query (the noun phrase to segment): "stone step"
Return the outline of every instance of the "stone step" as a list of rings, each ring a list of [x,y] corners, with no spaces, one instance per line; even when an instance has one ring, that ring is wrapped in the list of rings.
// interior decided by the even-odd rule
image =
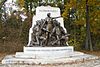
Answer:
[[[24,52],[27,53],[32,53],[30,52],[35,53],[33,52],[38,53],[39,53],[42,52],[40,53],[44,52],[42,53],[47,52],[61,52],[59,51],[64,52],[73,52],[74,50],[73,46],[67,46],[65,47],[24,47]]]
[[[73,47],[74,46],[67,46],[63,47],[24,47],[24,51],[33,51],[31,50],[36,51],[58,51],[63,50],[61,51],[65,50],[72,51],[74,50]]]
[[[30,53],[18,52],[16,52],[15,57],[18,58],[37,58],[35,56],[37,55]]]
[[[83,61],[87,60],[96,59],[99,57],[91,55],[84,54],[82,55],[71,57],[63,58],[53,59],[55,58],[51,59],[53,58],[49,59],[48,58],[44,59],[27,59],[23,58],[25,59],[21,58],[17,58],[11,55],[12,56],[7,56],[2,60],[2,64],[55,64],[59,63],[57,64],[62,63],[71,63]]]
[[[15,57],[20,58],[34,58],[32,59],[37,58],[57,58],[70,57],[77,56],[85,54],[81,52],[71,52],[69,53],[70,52],[66,53],[68,52],[64,53],[56,54],[58,53],[52,54],[54,53],[48,53],[44,55],[45,54],[40,54],[28,53],[20,52],[16,52],[16,53]]]
[[[18,53],[17,51],[16,56],[17,57],[22,57],[29,58],[27,57],[32,58],[56,58],[67,57],[68,56],[69,58],[69,53],[72,53],[74,51],[73,46],[67,46],[65,47],[24,47],[24,53]]]

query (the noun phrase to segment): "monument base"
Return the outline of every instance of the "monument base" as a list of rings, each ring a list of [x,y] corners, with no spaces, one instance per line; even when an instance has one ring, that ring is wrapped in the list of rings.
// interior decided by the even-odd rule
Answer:
[[[24,47],[24,52],[16,52],[16,54],[15,55],[11,55],[7,56],[2,60],[2,64],[56,64],[59,63],[57,64],[62,63],[70,63],[78,61],[81,61],[93,59],[99,58],[98,57],[90,55],[89,55],[79,52],[74,51],[72,46],[67,46],[69,47]]]

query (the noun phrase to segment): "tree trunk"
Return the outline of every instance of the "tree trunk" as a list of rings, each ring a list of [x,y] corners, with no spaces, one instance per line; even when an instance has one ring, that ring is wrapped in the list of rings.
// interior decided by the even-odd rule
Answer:
[[[86,50],[90,49],[90,51],[94,51],[93,50],[91,39],[90,29],[89,16],[89,11],[88,0],[86,0],[86,42],[85,49],[88,49]]]
[[[30,2],[30,11],[32,15],[32,10],[33,6],[32,8],[32,2]]]

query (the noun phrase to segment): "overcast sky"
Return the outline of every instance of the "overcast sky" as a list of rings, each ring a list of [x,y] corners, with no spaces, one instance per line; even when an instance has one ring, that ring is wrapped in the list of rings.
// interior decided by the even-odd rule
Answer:
[[[16,0],[7,0],[6,3],[12,3],[12,1],[14,1],[15,3]]]

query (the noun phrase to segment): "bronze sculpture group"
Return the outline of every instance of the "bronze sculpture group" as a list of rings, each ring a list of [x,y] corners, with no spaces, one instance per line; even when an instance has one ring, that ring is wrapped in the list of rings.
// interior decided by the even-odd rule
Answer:
[[[33,28],[33,33],[30,35],[32,35],[31,39],[32,39],[29,46],[34,46],[49,47],[53,47],[66,46],[66,43],[68,39],[68,35],[65,31],[61,25],[60,27],[60,23],[55,19],[60,17],[56,17],[54,18],[50,17],[50,13],[48,13],[46,18],[44,19],[38,20],[37,19],[36,24]]]

